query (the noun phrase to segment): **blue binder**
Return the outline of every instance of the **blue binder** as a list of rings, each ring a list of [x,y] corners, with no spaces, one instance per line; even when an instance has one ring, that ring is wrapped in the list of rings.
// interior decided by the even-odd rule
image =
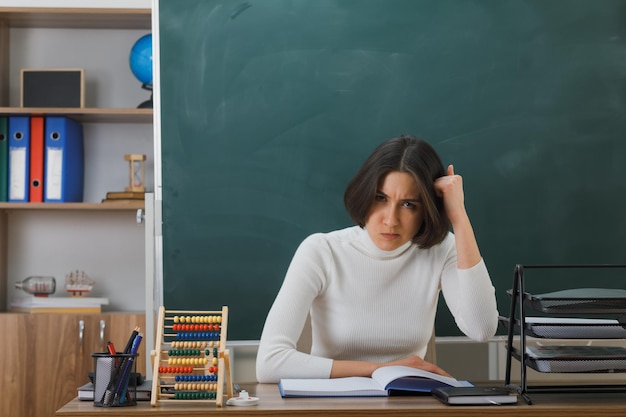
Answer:
[[[8,144],[9,140],[8,135],[8,117],[4,116],[0,116],[0,202],[6,202],[8,199],[8,172],[9,174],[8,161],[9,148]]]
[[[46,117],[45,124],[45,165],[44,188],[44,202],[50,203],[59,202],[81,202],[83,198],[84,176],[84,149],[82,124],[65,117]]]
[[[30,149],[30,118],[27,116],[13,116],[9,118],[9,166],[8,185],[9,183],[8,198],[8,202],[29,202]]]

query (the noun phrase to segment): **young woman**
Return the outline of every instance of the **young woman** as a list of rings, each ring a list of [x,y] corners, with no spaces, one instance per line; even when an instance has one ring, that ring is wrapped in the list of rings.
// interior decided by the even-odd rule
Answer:
[[[445,371],[422,359],[433,330],[438,299],[440,290],[460,330],[474,340],[483,341],[495,334],[498,314],[494,288],[481,255],[465,208],[462,179],[450,165],[446,171],[433,148],[422,140],[407,135],[385,141],[375,149],[348,185],[344,195],[345,206],[356,226],[327,233],[312,234],[303,241],[294,255],[281,288],[267,317],[261,338],[256,365],[258,382],[276,382],[282,378],[327,378],[370,375],[378,366],[405,365],[447,375]],[[312,343],[310,352],[298,351],[296,345],[310,314]]]

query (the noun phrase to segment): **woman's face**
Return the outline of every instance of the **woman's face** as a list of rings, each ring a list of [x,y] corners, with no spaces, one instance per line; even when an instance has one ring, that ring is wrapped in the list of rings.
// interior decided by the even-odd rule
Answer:
[[[412,175],[406,172],[392,171],[383,177],[379,184],[378,189],[366,220],[365,226],[371,239],[379,249],[391,251],[401,246],[413,238],[419,229],[423,221],[423,214],[422,199],[416,181]]]

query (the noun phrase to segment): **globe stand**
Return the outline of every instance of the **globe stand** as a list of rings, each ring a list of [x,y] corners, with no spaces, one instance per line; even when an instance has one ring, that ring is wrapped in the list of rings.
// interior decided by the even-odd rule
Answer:
[[[142,84],[142,88],[146,90],[151,91],[150,99],[143,102],[138,105],[137,108],[148,108],[152,109],[153,107],[153,100],[152,85]]]

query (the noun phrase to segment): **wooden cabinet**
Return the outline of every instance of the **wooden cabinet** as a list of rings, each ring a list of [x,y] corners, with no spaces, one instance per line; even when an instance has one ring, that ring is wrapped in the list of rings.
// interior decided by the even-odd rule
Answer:
[[[0,391],[4,397],[0,403],[0,416],[29,416],[33,414],[24,410],[31,398],[30,384],[34,375],[34,367],[28,365],[31,359],[27,348],[34,345],[34,332],[29,331],[31,322],[29,314],[0,314],[0,355]]]
[[[0,402],[0,415],[15,417],[46,417],[53,416],[54,412],[77,395],[77,388],[88,381],[88,373],[93,371],[92,352],[101,352],[107,341],[112,341],[118,350],[123,350],[133,329],[137,326],[143,329],[145,325],[145,315],[141,313],[108,313],[88,315],[72,314],[35,314],[5,313],[0,315],[0,330],[4,336],[0,340],[0,390],[3,394],[3,398]],[[139,360],[137,364],[137,371],[145,375],[145,361]],[[145,351],[142,344],[139,357],[144,357]]]

